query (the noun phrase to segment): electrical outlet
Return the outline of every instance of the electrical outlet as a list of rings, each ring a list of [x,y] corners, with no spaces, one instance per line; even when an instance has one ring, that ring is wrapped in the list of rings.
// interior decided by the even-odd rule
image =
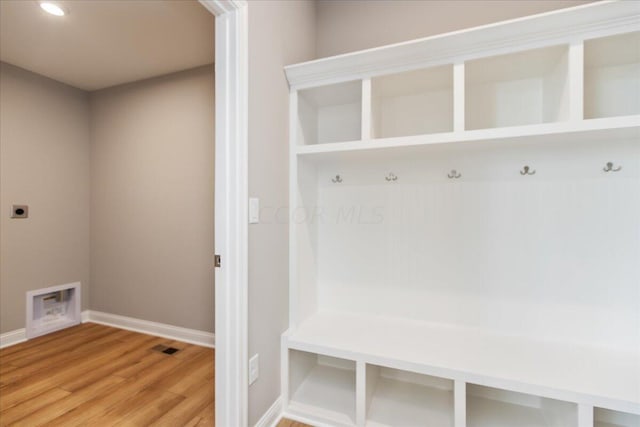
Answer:
[[[249,385],[253,384],[258,378],[259,374],[259,354],[255,354],[249,361]]]
[[[12,207],[11,218],[28,218],[29,216],[29,207],[26,205],[13,205]]]

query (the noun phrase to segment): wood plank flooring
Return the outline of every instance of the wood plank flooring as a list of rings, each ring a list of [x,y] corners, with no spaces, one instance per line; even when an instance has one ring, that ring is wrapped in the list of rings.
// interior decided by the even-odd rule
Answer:
[[[0,350],[0,426],[23,426],[27,427],[48,426],[157,426],[178,427],[182,426],[201,427],[214,425],[214,350],[202,347],[91,323],[87,323]],[[159,343],[180,349],[176,354],[168,355],[151,349]]]
[[[306,424],[287,419],[283,419],[278,423],[277,427],[313,427]]]

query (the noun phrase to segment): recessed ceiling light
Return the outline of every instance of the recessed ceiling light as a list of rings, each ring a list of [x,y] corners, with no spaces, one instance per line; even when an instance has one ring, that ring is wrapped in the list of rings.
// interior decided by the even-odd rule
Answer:
[[[47,2],[41,2],[40,5],[41,8],[48,13],[57,16],[63,16],[65,15],[65,11],[59,6],[53,3]]]

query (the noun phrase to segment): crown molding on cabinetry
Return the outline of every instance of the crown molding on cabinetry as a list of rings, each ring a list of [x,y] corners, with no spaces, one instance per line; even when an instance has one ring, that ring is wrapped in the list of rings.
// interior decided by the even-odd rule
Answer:
[[[531,16],[434,36],[287,66],[285,70],[290,86],[295,89],[300,89],[385,74],[457,62],[558,44],[568,43],[577,39],[587,39],[640,30],[640,1],[605,1]]]

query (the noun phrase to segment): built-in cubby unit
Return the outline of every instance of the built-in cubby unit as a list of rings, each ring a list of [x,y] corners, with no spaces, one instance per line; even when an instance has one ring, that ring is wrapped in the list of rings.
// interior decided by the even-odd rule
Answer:
[[[330,422],[336,425],[351,425],[355,424],[356,398],[356,367],[353,361],[301,351],[289,350],[289,373],[290,407],[302,411],[311,408],[318,417],[326,422]]]
[[[297,99],[298,105],[298,145],[311,145],[337,142],[354,141],[361,139],[362,93],[362,84],[360,80],[308,89],[300,91]]]
[[[586,40],[584,44],[584,116],[588,119],[640,114],[640,31],[627,34],[617,35],[608,37]]]
[[[453,381],[405,371],[371,365],[366,365],[366,427],[404,427],[425,426],[454,427]]]
[[[537,396],[475,385],[467,383],[467,427],[578,427],[578,409],[576,404]]]
[[[640,414],[633,414],[599,408],[595,408],[594,415],[595,427],[636,427],[640,426]]]
[[[562,45],[474,60],[465,63],[465,105],[466,129],[471,130],[567,121],[569,116],[568,55],[568,46]]]
[[[453,131],[453,69],[451,65],[417,70],[373,78],[371,83],[372,97],[372,137],[377,138],[382,138],[408,136]]]
[[[640,415],[640,113],[638,109],[638,35],[640,31],[640,9],[636,1],[596,3],[488,26],[290,66],[285,69],[291,86],[290,253],[289,327],[282,339],[284,412],[288,416],[320,425],[364,426],[503,427],[631,427]]]

